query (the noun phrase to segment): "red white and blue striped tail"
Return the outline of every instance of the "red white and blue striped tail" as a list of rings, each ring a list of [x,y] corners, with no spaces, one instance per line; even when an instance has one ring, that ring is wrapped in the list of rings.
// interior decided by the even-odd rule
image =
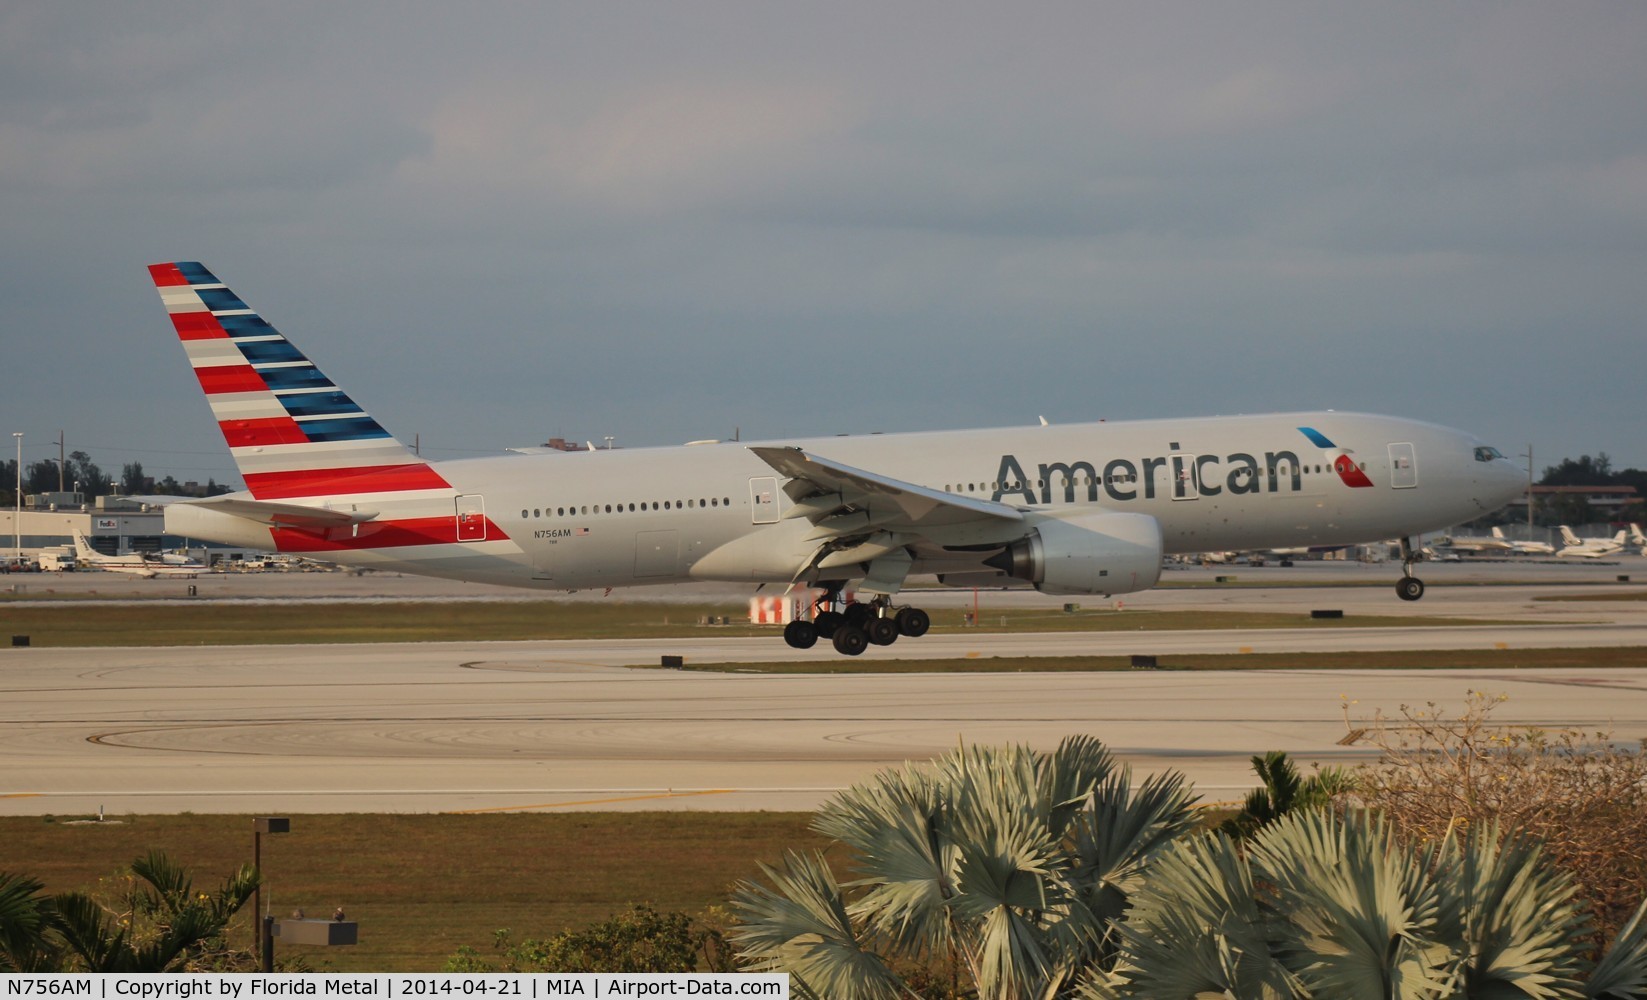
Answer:
[[[259,500],[366,494],[403,494],[411,491],[450,490],[447,481],[393,437],[276,330],[197,261],[149,265],[151,275],[250,493]]]

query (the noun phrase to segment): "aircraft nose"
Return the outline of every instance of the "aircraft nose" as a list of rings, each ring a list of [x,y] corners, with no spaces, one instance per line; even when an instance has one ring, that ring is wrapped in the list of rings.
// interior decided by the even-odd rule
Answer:
[[[1498,459],[1488,463],[1484,463],[1477,478],[1483,493],[1493,499],[1497,506],[1502,506],[1523,495],[1528,491],[1528,480],[1526,472],[1505,459]]]

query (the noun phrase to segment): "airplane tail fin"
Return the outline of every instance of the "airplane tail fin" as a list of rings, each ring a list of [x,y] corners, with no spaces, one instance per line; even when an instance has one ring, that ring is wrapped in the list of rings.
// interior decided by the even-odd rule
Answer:
[[[101,562],[105,557],[91,547],[85,535],[76,529],[73,533],[77,559],[82,562],[89,563]]]
[[[1494,539],[1505,540],[1505,535],[1501,528],[1495,525],[1491,530],[1491,534]]]
[[[1580,539],[1575,535],[1567,525],[1560,525],[1559,530],[1565,544],[1570,546],[1582,544]]]
[[[250,493],[257,499],[286,499],[351,494],[391,494],[451,488],[437,472],[398,441],[318,369],[301,352],[197,261],[149,265],[150,273]]]

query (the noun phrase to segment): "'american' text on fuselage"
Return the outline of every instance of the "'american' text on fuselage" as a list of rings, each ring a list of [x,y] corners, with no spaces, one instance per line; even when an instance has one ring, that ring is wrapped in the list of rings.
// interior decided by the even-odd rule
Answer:
[[[1054,488],[1062,490],[1061,503],[1075,503],[1077,487],[1085,487],[1087,502],[1097,502],[1100,487],[1108,498],[1118,502],[1137,501],[1141,490],[1145,500],[1157,499],[1161,485],[1170,485],[1170,494],[1176,499],[1188,499],[1192,494],[1210,498],[1222,493],[1241,494],[1297,492],[1302,489],[1303,463],[1292,450],[1266,451],[1262,462],[1253,454],[1235,453],[1225,456],[1182,453],[1133,460],[1116,458],[1104,463],[1101,476],[1095,461],[1040,463],[1037,478],[1030,478],[1016,455],[1002,454],[991,499],[998,502],[1011,496],[1029,504],[1054,504]],[[1157,473],[1167,469],[1168,483],[1158,485]]]

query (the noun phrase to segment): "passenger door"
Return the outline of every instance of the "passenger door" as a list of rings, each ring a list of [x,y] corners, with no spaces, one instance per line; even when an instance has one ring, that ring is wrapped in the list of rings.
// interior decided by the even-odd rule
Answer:
[[[1397,489],[1415,488],[1418,484],[1415,447],[1412,443],[1390,443],[1388,447],[1390,462],[1391,487]]]
[[[456,540],[460,542],[485,541],[487,534],[483,496],[476,494],[455,496],[455,530]]]

